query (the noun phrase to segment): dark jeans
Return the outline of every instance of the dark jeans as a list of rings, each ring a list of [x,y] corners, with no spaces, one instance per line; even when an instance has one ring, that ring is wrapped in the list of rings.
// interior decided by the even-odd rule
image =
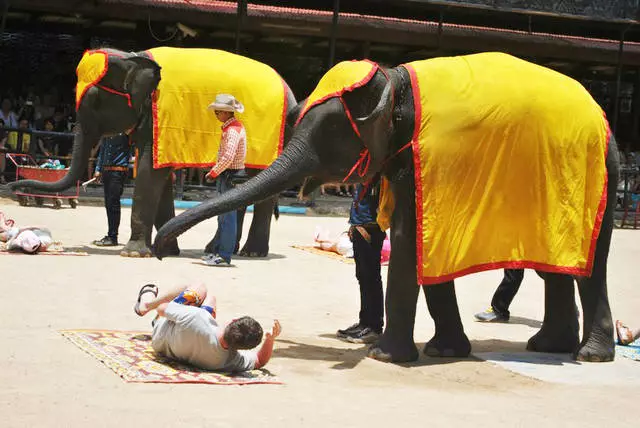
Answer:
[[[363,226],[370,235],[370,242],[367,241],[356,228],[352,229],[352,239],[355,263],[356,267],[356,277],[359,283],[361,308],[359,315],[359,323],[363,326],[369,327],[378,333],[382,333],[384,311],[383,290],[381,276],[381,265],[380,261],[383,242],[385,238],[385,232],[375,225],[373,226]]]
[[[512,301],[519,289],[524,277],[524,269],[504,269],[504,276],[502,281],[496,290],[492,299],[491,306],[496,313],[502,314],[507,316],[510,314],[508,309]]]
[[[218,216],[218,242],[215,243],[214,248],[217,248],[218,255],[230,263],[236,245],[237,233],[237,210],[232,211]],[[225,193],[233,187],[231,178],[241,170],[225,170],[217,179],[217,189],[220,194]]]
[[[121,208],[120,199],[123,193],[125,179],[127,175],[127,171],[114,171],[104,170],[102,173],[102,178],[104,190],[104,198],[108,221],[108,236],[117,243],[118,231],[121,219]]]

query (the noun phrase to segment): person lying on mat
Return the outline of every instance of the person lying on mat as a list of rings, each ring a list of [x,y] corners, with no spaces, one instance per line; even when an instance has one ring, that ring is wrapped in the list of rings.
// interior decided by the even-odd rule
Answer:
[[[619,345],[628,345],[632,343],[640,337],[640,328],[633,330],[625,325],[621,321],[617,320],[616,323],[616,331]]]
[[[53,242],[51,233],[48,229],[41,227],[24,227],[20,228],[15,226],[15,220],[7,219],[4,213],[0,211],[0,242],[7,242],[6,249],[9,251],[21,250],[29,254],[33,254],[39,251],[45,251]]]
[[[275,320],[271,331],[266,332],[264,343],[258,350],[253,350],[262,342],[263,330],[257,321],[247,316],[236,319],[225,325],[219,325],[216,319],[216,298],[209,292],[204,284],[176,287],[158,294],[158,287],[152,284],[147,284],[140,289],[137,302],[133,308],[137,315],[142,316],[155,309],[158,313],[153,323],[152,346],[155,352],[172,359],[190,364],[203,369],[230,372],[248,371],[264,367],[271,358],[275,339],[281,332],[280,322]],[[145,302],[142,297],[146,294],[153,294],[153,299]]]

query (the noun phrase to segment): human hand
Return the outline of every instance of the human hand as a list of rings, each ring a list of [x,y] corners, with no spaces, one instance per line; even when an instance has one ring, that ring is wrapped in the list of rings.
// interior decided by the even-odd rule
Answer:
[[[213,182],[218,176],[219,175],[215,173],[213,169],[212,170],[208,172],[205,176],[207,182]]]
[[[280,335],[282,330],[281,324],[280,324],[278,320],[274,320],[274,323],[272,329],[266,333],[266,338],[269,339],[274,339]]]

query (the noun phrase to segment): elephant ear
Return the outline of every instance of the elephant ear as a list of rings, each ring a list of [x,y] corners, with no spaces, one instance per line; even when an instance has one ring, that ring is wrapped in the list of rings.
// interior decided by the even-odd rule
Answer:
[[[393,86],[390,80],[387,80],[377,104],[368,114],[354,118],[354,122],[358,129],[362,140],[365,145],[369,150],[374,160],[380,160],[387,156],[389,148],[389,141],[390,135],[393,131],[392,116],[394,106],[393,95]]]
[[[130,65],[126,74],[124,82],[124,90],[131,95],[134,106],[138,107],[150,101],[151,96],[161,79],[161,67],[154,61],[148,58],[141,56],[135,56],[127,59],[126,62]]]
[[[392,97],[392,85],[390,80],[388,80],[384,88],[377,105],[375,107],[367,116],[363,117],[358,117],[354,119],[358,127],[365,126],[381,118],[382,115],[386,113],[391,113],[392,106],[393,102]]]

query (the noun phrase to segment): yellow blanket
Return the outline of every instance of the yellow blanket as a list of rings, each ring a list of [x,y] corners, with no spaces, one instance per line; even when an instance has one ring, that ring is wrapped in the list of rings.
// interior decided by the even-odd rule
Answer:
[[[378,69],[378,65],[367,60],[357,61],[354,60],[341,62],[332,67],[322,78],[314,90],[308,98],[299,116],[298,122],[302,119],[307,112],[313,107],[335,97],[340,97],[346,92],[351,91],[368,83]],[[359,134],[348,111],[345,105],[345,109],[355,131]]]
[[[247,151],[245,166],[255,168],[266,168],[276,159],[282,149],[287,106],[284,83],[280,76],[269,66],[245,57],[218,50],[202,49],[185,49],[162,47],[147,51],[162,68],[162,78],[154,98],[154,167],[207,167],[215,164],[221,136],[221,124],[207,108],[218,93],[228,93],[233,95],[245,105],[245,112],[237,115],[244,125],[247,133]]]
[[[404,65],[411,74],[416,110],[416,128],[413,143],[416,171],[418,281],[422,284],[440,283],[469,273],[498,268],[527,268],[586,276],[591,273],[594,250],[606,203],[606,153],[609,136],[608,125],[601,109],[584,88],[571,78],[505,54],[486,53],[468,56],[432,59]]]
[[[81,101],[87,90],[99,83],[106,73],[108,69],[108,55],[103,51],[95,50],[97,51],[86,51],[80,61],[77,67],[76,72],[78,80],[77,83],[75,97],[76,95],[76,110],[79,106]]]

